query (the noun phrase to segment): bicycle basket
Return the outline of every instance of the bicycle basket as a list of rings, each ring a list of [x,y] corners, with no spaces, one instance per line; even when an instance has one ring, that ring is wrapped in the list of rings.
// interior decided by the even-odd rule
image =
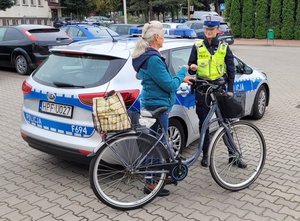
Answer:
[[[223,117],[226,118],[240,118],[244,116],[245,108],[244,102],[245,100],[245,94],[240,94],[232,96],[222,95],[218,95],[217,98],[219,108]]]
[[[92,113],[95,129],[100,133],[105,132],[116,132],[132,128],[131,127],[131,122],[127,112],[123,98],[120,93],[116,92],[110,96],[104,97],[99,97],[93,98],[93,115]]]

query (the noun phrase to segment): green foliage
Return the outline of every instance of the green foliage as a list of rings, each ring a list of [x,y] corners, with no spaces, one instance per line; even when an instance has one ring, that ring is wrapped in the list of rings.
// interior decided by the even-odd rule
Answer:
[[[296,13],[295,20],[295,25],[294,30],[295,28],[294,37],[295,39],[300,40],[300,1],[298,1]]]
[[[253,4],[254,6],[254,0],[244,0],[243,4],[242,21],[241,31],[241,36],[244,38],[252,38],[254,35],[254,9]]]
[[[65,8],[62,9],[62,12],[63,16],[71,16],[71,14],[73,18],[79,19],[83,19],[84,16],[89,16],[90,12],[94,12],[94,11],[96,7],[90,0],[63,0],[61,3]]]
[[[275,34],[275,38],[281,38],[281,22],[282,24],[281,18],[281,14],[282,8],[281,10],[282,4],[282,0],[271,0],[270,20],[270,22],[269,28],[272,28]]]
[[[233,0],[225,0],[224,4],[225,2],[225,14],[224,15],[225,19],[229,21],[230,20],[230,16],[231,2]]]
[[[4,11],[8,8],[12,7],[15,3],[13,0],[0,0],[0,11],[3,10]]]
[[[241,37],[241,1],[239,0],[232,0],[231,3],[230,16],[230,20],[229,20],[231,28],[235,37]]]
[[[267,31],[268,17],[268,0],[259,0],[256,2],[256,6],[255,11],[256,11],[255,24],[255,38],[261,39],[266,38]]]
[[[294,13],[295,1],[293,0],[283,0],[282,19],[282,26],[281,31],[282,39],[293,39],[294,35]]]

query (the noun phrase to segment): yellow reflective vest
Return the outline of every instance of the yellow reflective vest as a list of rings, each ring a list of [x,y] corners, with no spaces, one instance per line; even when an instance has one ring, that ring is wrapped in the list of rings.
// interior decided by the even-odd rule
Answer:
[[[217,79],[224,75],[224,74],[226,70],[225,58],[227,50],[228,44],[224,42],[220,42],[217,50],[215,54],[211,55],[210,53],[203,42],[203,40],[199,40],[195,42],[195,45],[197,49],[197,63],[198,67],[196,73],[198,77],[213,80]]]

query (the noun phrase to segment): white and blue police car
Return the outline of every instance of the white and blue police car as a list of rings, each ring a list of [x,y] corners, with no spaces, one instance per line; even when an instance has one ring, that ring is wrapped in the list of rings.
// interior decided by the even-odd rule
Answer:
[[[92,99],[99,96],[103,96],[105,92],[113,90],[118,91],[122,94],[128,111],[132,113],[139,111],[139,95],[141,91],[141,85],[132,66],[131,53],[137,40],[131,39],[124,39],[116,42],[109,40],[89,40],[51,49],[51,56],[24,81],[22,87],[24,98],[22,109],[21,136],[32,147],[44,152],[81,162],[89,162],[87,155],[100,144],[101,138],[94,128],[92,116]],[[239,59],[235,58],[236,72],[234,90],[241,94],[245,104],[245,115],[257,119],[262,118],[269,101],[270,91],[267,78],[265,74],[252,68]],[[170,114],[169,134],[173,141],[176,151],[181,150],[199,137],[198,120],[195,111],[195,102],[193,93],[185,96],[177,95],[177,101]],[[187,63],[194,40],[184,39],[165,39],[164,45],[160,52],[165,58],[171,72],[175,73],[180,65]]]

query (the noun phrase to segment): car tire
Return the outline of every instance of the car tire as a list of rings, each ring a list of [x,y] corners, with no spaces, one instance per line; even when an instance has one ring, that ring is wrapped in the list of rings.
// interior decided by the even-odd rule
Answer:
[[[32,71],[32,70],[29,65],[29,63],[25,56],[21,54],[20,54],[16,56],[15,61],[15,68],[18,74],[23,75],[29,75]]]
[[[257,94],[256,94],[252,109],[252,114],[251,118],[256,120],[261,119],[264,115],[267,103],[267,94],[265,86],[261,86],[258,90]]]
[[[183,128],[182,124],[176,119],[170,119],[169,124],[168,133],[173,143],[173,147],[177,157],[178,153],[182,153],[182,152],[186,145],[186,135]]]

